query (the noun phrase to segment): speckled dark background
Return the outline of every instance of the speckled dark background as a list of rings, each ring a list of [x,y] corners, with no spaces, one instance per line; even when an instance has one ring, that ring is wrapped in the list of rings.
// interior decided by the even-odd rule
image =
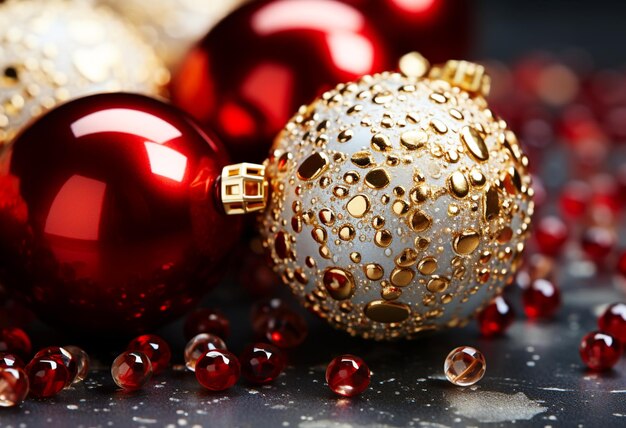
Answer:
[[[480,338],[474,324],[463,330],[452,331],[408,343],[374,343],[350,338],[312,319],[310,336],[303,346],[290,354],[289,368],[273,385],[255,388],[242,382],[226,393],[207,393],[200,388],[193,375],[176,366],[143,390],[133,394],[118,392],[107,370],[115,352],[123,350],[125,339],[118,342],[93,338],[85,346],[95,358],[95,369],[87,381],[63,392],[54,399],[43,401],[29,400],[18,408],[0,410],[0,427],[158,427],[162,426],[215,427],[251,427],[268,426],[314,428],[346,428],[477,426],[485,424],[494,426],[573,426],[626,426],[626,359],[609,373],[599,375],[585,372],[576,349],[582,334],[595,328],[595,316],[604,304],[625,299],[618,283],[608,275],[593,276],[593,267],[563,260],[559,268],[559,282],[563,290],[564,306],[555,320],[548,323],[530,323],[521,315],[505,337],[489,340]],[[545,49],[562,52],[574,47],[586,50],[598,66],[622,66],[626,64],[626,51],[623,44],[626,39],[626,1],[520,1],[482,0],[476,3],[475,13],[477,38],[474,58],[487,58],[511,61],[532,50]],[[373,372],[371,387],[359,398],[342,399],[332,395],[324,383],[324,368],[332,357],[344,353],[353,353],[365,358]],[[442,363],[449,350],[460,345],[476,346],[485,353],[488,363],[486,377],[474,387],[464,389],[454,387],[443,380]],[[250,301],[226,281],[220,288],[207,297],[206,304],[223,308],[234,324],[229,347],[236,353],[251,339],[248,314]],[[182,326],[176,323],[159,332],[172,344],[177,364],[182,364]],[[550,167],[565,154],[556,152],[542,170],[548,186],[557,186],[560,178]],[[34,342],[64,344],[68,339],[45,330],[37,330]],[[519,303],[519,290],[512,289],[508,294],[512,302]]]

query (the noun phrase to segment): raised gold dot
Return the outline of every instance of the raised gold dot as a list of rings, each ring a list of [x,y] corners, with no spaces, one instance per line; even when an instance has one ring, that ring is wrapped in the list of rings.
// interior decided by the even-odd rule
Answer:
[[[375,168],[367,173],[364,180],[366,185],[374,189],[380,189],[385,187],[390,183],[390,178],[386,170],[382,168]]]
[[[382,300],[376,300],[368,303],[364,310],[365,315],[370,319],[377,322],[386,323],[398,323],[407,319],[411,312],[410,307],[406,304],[398,302],[393,302]]]
[[[428,275],[432,274],[437,270],[438,266],[437,260],[435,258],[431,257],[425,257],[419,262],[418,266],[418,270],[421,274]]]
[[[371,140],[371,145],[375,150],[383,152],[386,151],[391,150],[392,147],[389,139],[386,135],[378,133],[373,136]]]
[[[460,133],[461,139],[465,146],[469,151],[473,157],[477,161],[486,161],[489,157],[488,150],[483,138],[480,134],[474,127],[469,126],[465,126],[461,128]]]
[[[376,94],[375,94],[373,98],[374,103],[381,105],[385,104],[393,100],[393,94],[390,92],[381,92]]]
[[[325,245],[323,245],[319,247],[319,252],[320,256],[326,259],[331,259],[332,257],[332,255],[329,248]]]
[[[464,174],[459,171],[455,171],[449,176],[448,183],[448,187],[453,196],[460,199],[465,197],[469,192],[469,185],[466,178]]]
[[[388,286],[381,289],[381,297],[387,301],[391,300],[395,300],[399,298],[402,294],[402,290],[400,288],[391,286]]]
[[[361,254],[358,252],[353,252],[351,253],[350,254],[350,258],[352,262],[356,263],[360,263],[361,261]]]
[[[435,92],[436,93],[432,93],[429,98],[433,101],[437,103],[442,104],[446,103],[449,100],[443,94]]]
[[[411,112],[406,115],[406,120],[410,123],[414,124],[418,124],[420,119],[418,114],[414,112]]]
[[[307,256],[305,259],[305,263],[309,268],[313,268],[316,266],[316,262],[315,259],[310,256]]]
[[[319,211],[319,218],[322,223],[323,224],[327,226],[331,226],[334,224],[335,220],[335,215],[332,210],[325,208]]]
[[[368,279],[376,281],[381,279],[383,277],[384,273],[383,267],[378,264],[373,263],[369,263],[371,264],[368,264],[363,267],[364,271],[365,274]]]
[[[418,255],[414,249],[410,248],[406,248],[397,256],[395,260],[395,264],[400,267],[409,267],[416,263]]]
[[[380,216],[375,216],[372,220],[372,227],[377,230],[382,228],[385,224],[385,220],[384,217]]]
[[[390,232],[388,230],[384,229],[382,230],[378,230],[375,234],[375,243],[380,247],[387,247],[391,244],[392,240],[392,236]]]
[[[469,174],[471,184],[476,187],[481,187],[486,183],[486,179],[484,175],[480,171],[476,169],[472,169]]]
[[[471,254],[478,246],[480,242],[480,235],[475,231],[470,229],[462,232],[455,237],[453,241],[453,247],[456,253],[463,255]]]
[[[320,176],[329,165],[329,160],[325,153],[314,153],[307,158],[300,166],[297,171],[297,175],[299,179],[307,181],[312,180]]]
[[[348,241],[352,240],[355,236],[355,230],[353,226],[349,224],[348,224],[341,227],[338,233],[340,239],[345,240],[343,241]]]
[[[451,108],[449,111],[450,116],[451,116],[455,119],[459,120],[463,120],[464,118],[463,114],[458,110],[454,108]]]
[[[496,239],[501,245],[510,241],[513,235],[513,232],[511,228],[507,226],[504,226],[498,233],[496,237]]]
[[[416,232],[421,232],[428,229],[432,225],[432,220],[426,214],[421,211],[417,210],[412,213],[411,214],[408,219],[408,224],[411,229]]]
[[[422,130],[417,130],[413,131],[407,131],[403,133],[400,138],[400,142],[402,146],[409,150],[414,150],[418,149],[422,147],[427,143],[428,139],[428,134]]]
[[[483,215],[485,220],[488,221],[495,219],[498,215],[500,210],[500,204],[498,192],[496,187],[490,186],[485,193],[483,197]]]
[[[315,227],[311,232],[313,239],[317,242],[321,244],[325,243],[327,239],[327,233],[325,229],[320,227]]]
[[[323,282],[324,286],[331,297],[336,300],[345,300],[350,298],[354,294],[355,288],[355,283],[351,273],[338,267],[327,268],[324,274],[322,282]]]
[[[335,188],[334,186],[333,193],[334,195],[339,198],[344,198],[348,196],[349,192],[348,188],[344,186],[336,186]]]
[[[349,171],[344,174],[343,178],[346,183],[352,185],[352,184],[356,184],[359,180],[360,178],[359,174],[355,171]]]
[[[370,208],[370,201],[366,196],[362,195],[356,195],[347,203],[346,208],[350,215],[356,218],[360,218],[364,216],[368,212]]]
[[[395,268],[392,272],[390,276],[390,280],[393,285],[400,287],[404,287],[410,284],[413,279],[415,274],[413,270],[408,268]]]
[[[432,119],[430,125],[431,123],[431,128],[436,132],[440,134],[445,134],[448,130],[447,126],[440,120],[438,119]]]
[[[288,234],[282,231],[280,231],[275,235],[274,240],[274,246],[277,257],[282,259],[286,259],[290,253],[290,238]]]
[[[452,203],[448,205],[448,215],[451,216],[457,216],[460,211],[460,209],[458,205]]]
[[[342,143],[349,142],[347,141],[351,140],[354,135],[354,133],[352,130],[348,129],[349,130],[345,130],[339,133],[338,137],[338,141]]]
[[[428,282],[427,287],[428,291],[433,292],[431,293],[443,292],[448,289],[449,283],[448,278],[435,275],[434,274]]]
[[[420,184],[411,189],[410,193],[410,197],[413,203],[421,203],[425,201],[430,197],[431,193],[430,187],[425,184]]]
[[[406,214],[409,210],[409,206],[405,201],[401,200],[396,200],[392,205],[392,209],[395,214],[401,216]]]
[[[352,163],[361,168],[366,168],[371,166],[374,162],[371,153],[367,151],[360,151],[353,154],[351,158]]]

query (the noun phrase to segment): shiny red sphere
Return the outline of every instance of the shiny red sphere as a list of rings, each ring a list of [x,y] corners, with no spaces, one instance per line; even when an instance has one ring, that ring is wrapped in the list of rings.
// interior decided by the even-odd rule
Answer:
[[[280,348],[293,348],[302,344],[308,335],[308,326],[304,318],[297,312],[290,310],[285,310],[266,317],[262,323],[256,326],[258,333],[271,343]]]
[[[266,0],[247,3],[222,20],[188,55],[173,80],[171,91],[173,101],[197,119],[206,128],[214,130],[226,145],[234,160],[260,161],[267,156],[272,140],[301,105],[312,101],[314,97],[338,83],[353,80],[363,75],[388,69],[390,65],[386,61],[386,48],[382,45],[369,22],[359,10],[341,2],[325,0]]]
[[[161,373],[169,366],[171,358],[171,352],[169,344],[159,336],[151,334],[145,334],[137,337],[130,342],[127,348],[128,351],[134,351],[141,352],[149,358],[151,363],[153,372],[155,375]]]
[[[614,303],[608,307],[603,314],[599,317],[598,322],[599,329],[603,332],[609,334],[618,340],[624,345],[626,345],[626,303]]]
[[[575,219],[583,216],[586,212],[592,196],[592,190],[590,185],[583,181],[571,181],[562,189],[560,197],[560,206],[562,214],[566,217]]]
[[[247,347],[240,356],[240,361],[242,374],[245,379],[252,383],[259,384],[264,384],[269,383],[275,380],[285,368],[286,362],[284,357],[281,351],[273,345],[262,343],[257,343]]]
[[[498,296],[478,314],[477,319],[480,331],[483,336],[490,337],[503,334],[511,325],[515,319],[515,313],[510,303],[505,300],[502,296]]]
[[[365,391],[369,385],[371,373],[365,362],[357,356],[347,354],[334,358],[329,364],[326,371],[326,380],[330,389],[336,394],[349,397],[355,396]]]
[[[386,48],[392,60],[396,60],[405,53],[412,51],[418,51],[433,63],[445,62],[450,59],[461,59],[466,58],[472,43],[472,2],[465,0],[341,0],[353,5],[364,12],[384,40]]]
[[[0,407],[13,407],[22,403],[27,397],[29,390],[29,381],[25,372],[19,368],[16,367],[12,368],[0,368]]]
[[[23,297],[44,321],[90,332],[131,332],[154,327],[185,313],[220,276],[225,258],[238,238],[240,225],[237,216],[225,216],[216,200],[216,182],[227,160],[224,147],[210,139],[191,121],[176,109],[162,102],[139,95],[118,93],[91,96],[64,104],[40,118],[18,136],[14,143],[9,176],[0,177],[1,187],[13,189],[12,197],[0,203],[0,281]]]
[[[584,230],[581,240],[581,246],[584,252],[589,258],[595,262],[603,262],[606,257],[611,253],[617,241],[615,233],[611,230],[603,227],[594,226]]]
[[[78,362],[70,352],[64,348],[56,346],[50,346],[39,351],[35,354],[34,359],[41,359],[45,358],[52,359],[62,364],[67,368],[69,376],[66,386],[69,386],[74,380],[78,373]]]
[[[197,360],[195,367],[195,374],[198,381],[202,386],[212,391],[222,391],[230,388],[236,383],[240,376],[241,369],[240,364],[236,356],[227,350],[210,350]]]
[[[569,236],[568,227],[560,218],[552,216],[548,216],[543,218],[539,221],[535,231],[535,236],[538,248],[540,252],[553,257],[559,255],[562,249],[567,241]]]
[[[118,356],[111,365],[111,374],[114,381],[119,387],[127,391],[133,391],[141,389],[144,385],[148,383],[152,376],[153,371],[151,362],[147,355],[141,352],[131,351],[126,351]]]
[[[31,341],[27,333],[23,330],[16,327],[6,327],[0,329],[0,352],[7,352],[16,354],[24,360],[28,360],[32,351],[32,346]]]
[[[222,339],[226,339],[230,334],[230,322],[224,313],[218,309],[214,308],[198,308],[189,314],[186,319],[184,325],[184,330],[185,338],[189,340],[199,334],[206,333],[215,335]]]
[[[57,394],[67,386],[71,380],[69,371],[65,365],[57,359],[46,357],[35,358],[26,366],[25,371],[29,379],[30,391],[31,395],[38,398],[44,398],[51,397]]]
[[[622,348],[620,342],[607,333],[597,331],[589,333],[582,338],[579,349],[581,358],[587,367],[594,371],[602,371],[611,369],[619,360],[622,354]]]
[[[561,302],[560,292],[557,286],[548,279],[534,279],[523,292],[522,299],[524,310],[528,318],[534,319],[541,318],[549,318],[553,317],[560,306]]]

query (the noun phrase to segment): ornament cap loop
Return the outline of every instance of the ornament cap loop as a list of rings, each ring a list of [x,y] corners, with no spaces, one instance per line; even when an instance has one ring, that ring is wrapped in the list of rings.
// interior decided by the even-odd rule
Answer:
[[[428,76],[432,79],[438,79],[446,81],[452,85],[466,91],[472,95],[480,95],[486,98],[490,91],[491,79],[482,65],[467,61],[449,60],[444,65],[432,67]]]
[[[249,163],[241,163],[239,164],[229,165],[223,168],[221,176],[221,199],[225,212],[229,215],[244,214],[264,210],[267,200],[267,189],[268,185],[265,176],[265,165]]]

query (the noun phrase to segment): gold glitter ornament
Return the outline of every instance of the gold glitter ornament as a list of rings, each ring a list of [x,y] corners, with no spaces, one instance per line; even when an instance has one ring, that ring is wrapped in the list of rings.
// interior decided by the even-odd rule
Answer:
[[[111,11],[82,0],[13,0],[0,4],[0,154],[6,148],[14,135],[34,117],[62,102],[91,93],[121,91],[143,93],[149,95],[162,95],[169,80],[169,73],[162,62],[136,32]]]
[[[99,2],[109,6],[134,25],[165,62],[170,69],[175,69],[189,49],[201,38],[223,17],[238,6],[246,1],[244,0],[103,0],[98,0]]]
[[[304,304],[334,326],[355,335],[378,340],[415,337],[425,331],[462,326],[509,283],[520,265],[533,209],[531,181],[527,159],[513,133],[489,110],[485,97],[489,89],[489,79],[482,66],[457,60],[432,68],[419,54],[410,54],[400,63],[404,74],[386,73],[363,77],[357,82],[341,84],[299,111],[277,137],[266,165],[270,191],[267,209],[260,219],[260,229],[276,270]]]

